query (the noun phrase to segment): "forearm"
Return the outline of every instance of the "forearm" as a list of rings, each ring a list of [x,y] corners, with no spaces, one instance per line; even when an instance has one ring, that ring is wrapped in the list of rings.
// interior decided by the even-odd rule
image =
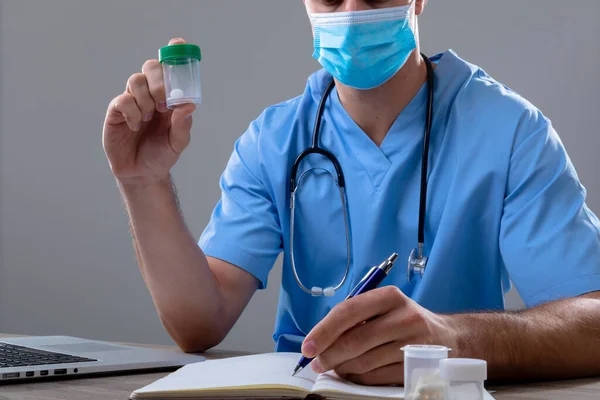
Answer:
[[[452,357],[478,358],[488,360],[489,380],[559,379],[574,378],[600,375],[600,299],[593,298],[578,297],[549,303],[532,309],[515,312],[468,314],[463,314],[448,316],[448,321],[455,335]]]
[[[136,253],[142,274],[155,304],[162,322],[171,336],[184,350],[190,347],[189,343],[193,341],[195,350],[202,350],[212,347],[220,342],[229,329],[223,308],[225,303],[219,290],[218,283],[209,266],[208,261],[188,230],[178,207],[176,195],[169,180],[159,184],[127,186],[119,185],[130,217],[132,234]]]

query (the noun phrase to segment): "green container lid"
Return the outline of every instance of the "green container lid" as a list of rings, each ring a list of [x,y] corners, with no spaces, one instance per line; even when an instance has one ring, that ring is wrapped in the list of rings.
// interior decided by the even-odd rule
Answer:
[[[159,51],[159,62],[167,61],[176,63],[185,62],[186,59],[190,58],[194,58],[200,61],[201,59],[201,50],[199,46],[191,44],[175,44],[162,47]]]

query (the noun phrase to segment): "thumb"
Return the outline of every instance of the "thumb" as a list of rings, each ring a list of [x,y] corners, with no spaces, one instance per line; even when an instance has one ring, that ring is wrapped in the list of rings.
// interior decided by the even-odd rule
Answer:
[[[174,38],[169,41],[169,45],[178,44],[185,44],[187,43],[185,39],[181,38]]]
[[[172,148],[177,154],[181,154],[188,145],[190,141],[190,132],[192,125],[192,115],[196,108],[195,104],[187,104],[176,107],[171,116],[171,126],[169,134],[169,141]]]

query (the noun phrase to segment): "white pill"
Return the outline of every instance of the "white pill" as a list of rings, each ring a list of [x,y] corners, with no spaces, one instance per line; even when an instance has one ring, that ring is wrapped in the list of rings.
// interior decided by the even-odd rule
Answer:
[[[183,90],[179,89],[173,89],[170,93],[170,97],[174,99],[179,99],[183,97],[184,95],[184,94]]]
[[[313,296],[318,296],[323,294],[323,289],[315,286],[316,287],[312,287],[311,291]]]
[[[325,297],[333,297],[335,295],[335,291],[333,287],[328,287],[323,290],[323,292]]]

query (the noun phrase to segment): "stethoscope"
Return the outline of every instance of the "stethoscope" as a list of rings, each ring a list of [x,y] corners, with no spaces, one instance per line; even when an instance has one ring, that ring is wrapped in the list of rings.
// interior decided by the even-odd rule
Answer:
[[[304,150],[297,158],[292,166],[290,177],[290,256],[292,269],[296,282],[303,291],[314,296],[333,296],[344,284],[348,277],[351,260],[351,242],[347,209],[346,184],[343,172],[339,162],[333,154],[325,149],[319,147],[319,136],[322,117],[326,101],[335,85],[335,80],[332,80],[326,89],[321,99],[318,109],[312,137],[312,146]],[[319,169],[330,174],[339,190],[343,213],[347,248],[347,260],[344,277],[335,287],[328,287],[324,288],[318,287],[307,288],[302,282],[296,269],[294,253],[294,233],[296,193],[303,179],[310,170],[306,171],[296,180],[298,170],[301,162],[311,154],[319,154],[325,157],[333,164],[337,178],[327,169]],[[418,247],[412,250],[408,259],[407,278],[409,283],[413,282],[416,275],[423,276],[429,258],[423,254],[427,188],[428,159],[430,136],[433,115],[434,81],[433,67],[428,57],[422,54],[427,70],[428,97],[427,101],[426,118],[422,156],[418,229]]]

